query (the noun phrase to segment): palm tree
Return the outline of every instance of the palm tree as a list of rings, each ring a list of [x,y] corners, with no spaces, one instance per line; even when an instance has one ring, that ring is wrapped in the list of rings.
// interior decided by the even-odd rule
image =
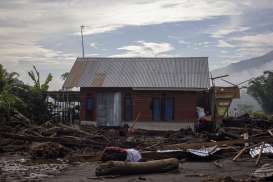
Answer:
[[[52,73],[49,73],[44,83],[41,84],[40,81],[40,74],[36,68],[37,67],[33,66],[33,70],[29,71],[28,74],[33,81],[34,82],[33,89],[37,91],[45,92],[47,91],[49,87],[49,83],[52,81],[53,77],[51,74]]]
[[[48,105],[46,101],[47,96],[46,92],[48,91],[49,85],[53,78],[53,77],[50,72],[43,83],[41,83],[39,70],[37,70],[35,66],[33,66],[33,70],[29,71],[28,74],[31,79],[33,82],[33,86],[30,86],[30,93],[25,95],[25,102],[28,103],[28,109],[29,117],[33,120],[37,122],[40,122],[47,121],[49,116],[48,109]]]

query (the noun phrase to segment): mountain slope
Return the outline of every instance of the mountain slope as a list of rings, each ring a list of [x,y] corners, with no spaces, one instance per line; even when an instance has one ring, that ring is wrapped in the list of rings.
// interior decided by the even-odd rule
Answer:
[[[233,63],[225,67],[214,70],[212,72],[213,77],[226,74],[230,75],[231,76],[224,78],[229,81],[230,81],[235,84],[238,84],[243,81],[262,75],[264,71],[269,70],[273,70],[273,51],[270,52],[262,56],[257,57],[245,60],[235,63]],[[227,83],[222,81],[219,78],[216,83],[218,85],[228,85]]]
[[[273,72],[273,51],[270,52],[262,56],[257,57],[245,60],[235,63],[233,63],[225,67],[214,70],[212,72],[213,77],[214,77],[227,74],[231,76],[229,76],[225,78],[224,79],[233,83],[234,84],[238,84],[249,79],[254,78],[263,74],[263,72],[267,70],[272,70]],[[255,111],[260,110],[261,110],[261,108],[254,98],[253,98],[246,93],[246,90],[241,90],[241,98],[233,101],[231,108],[231,110],[236,107],[240,104],[251,105]],[[225,82],[220,79],[218,79],[215,83],[219,86],[229,86],[231,85]]]

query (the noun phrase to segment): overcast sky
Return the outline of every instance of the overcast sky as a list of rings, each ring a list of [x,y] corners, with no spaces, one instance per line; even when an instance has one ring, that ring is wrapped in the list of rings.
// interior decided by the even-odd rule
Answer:
[[[62,82],[59,76],[65,72],[69,71],[75,60],[81,53],[80,25],[87,25],[84,31],[86,56],[153,56],[157,57],[164,56],[209,56],[210,70],[238,61],[263,54],[273,49],[273,0],[162,0],[0,0],[0,61],[8,70],[20,73],[20,78],[29,83],[26,72],[36,65],[43,77],[50,71],[54,76],[54,81],[51,85],[51,89],[60,89]]]

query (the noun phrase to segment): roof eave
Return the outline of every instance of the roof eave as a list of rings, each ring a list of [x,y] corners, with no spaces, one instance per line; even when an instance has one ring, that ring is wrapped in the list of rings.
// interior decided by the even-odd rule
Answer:
[[[165,87],[159,87],[161,88],[153,87],[134,87],[131,89],[136,90],[161,90],[176,91],[204,91],[209,89],[207,88],[181,88]]]

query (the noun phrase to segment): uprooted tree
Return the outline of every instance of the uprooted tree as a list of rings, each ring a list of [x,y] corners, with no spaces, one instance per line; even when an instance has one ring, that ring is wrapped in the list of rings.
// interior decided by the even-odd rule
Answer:
[[[265,71],[263,75],[258,77],[251,81],[250,80],[249,86],[247,89],[247,93],[254,97],[261,106],[265,113],[273,113],[273,72],[271,71]]]

